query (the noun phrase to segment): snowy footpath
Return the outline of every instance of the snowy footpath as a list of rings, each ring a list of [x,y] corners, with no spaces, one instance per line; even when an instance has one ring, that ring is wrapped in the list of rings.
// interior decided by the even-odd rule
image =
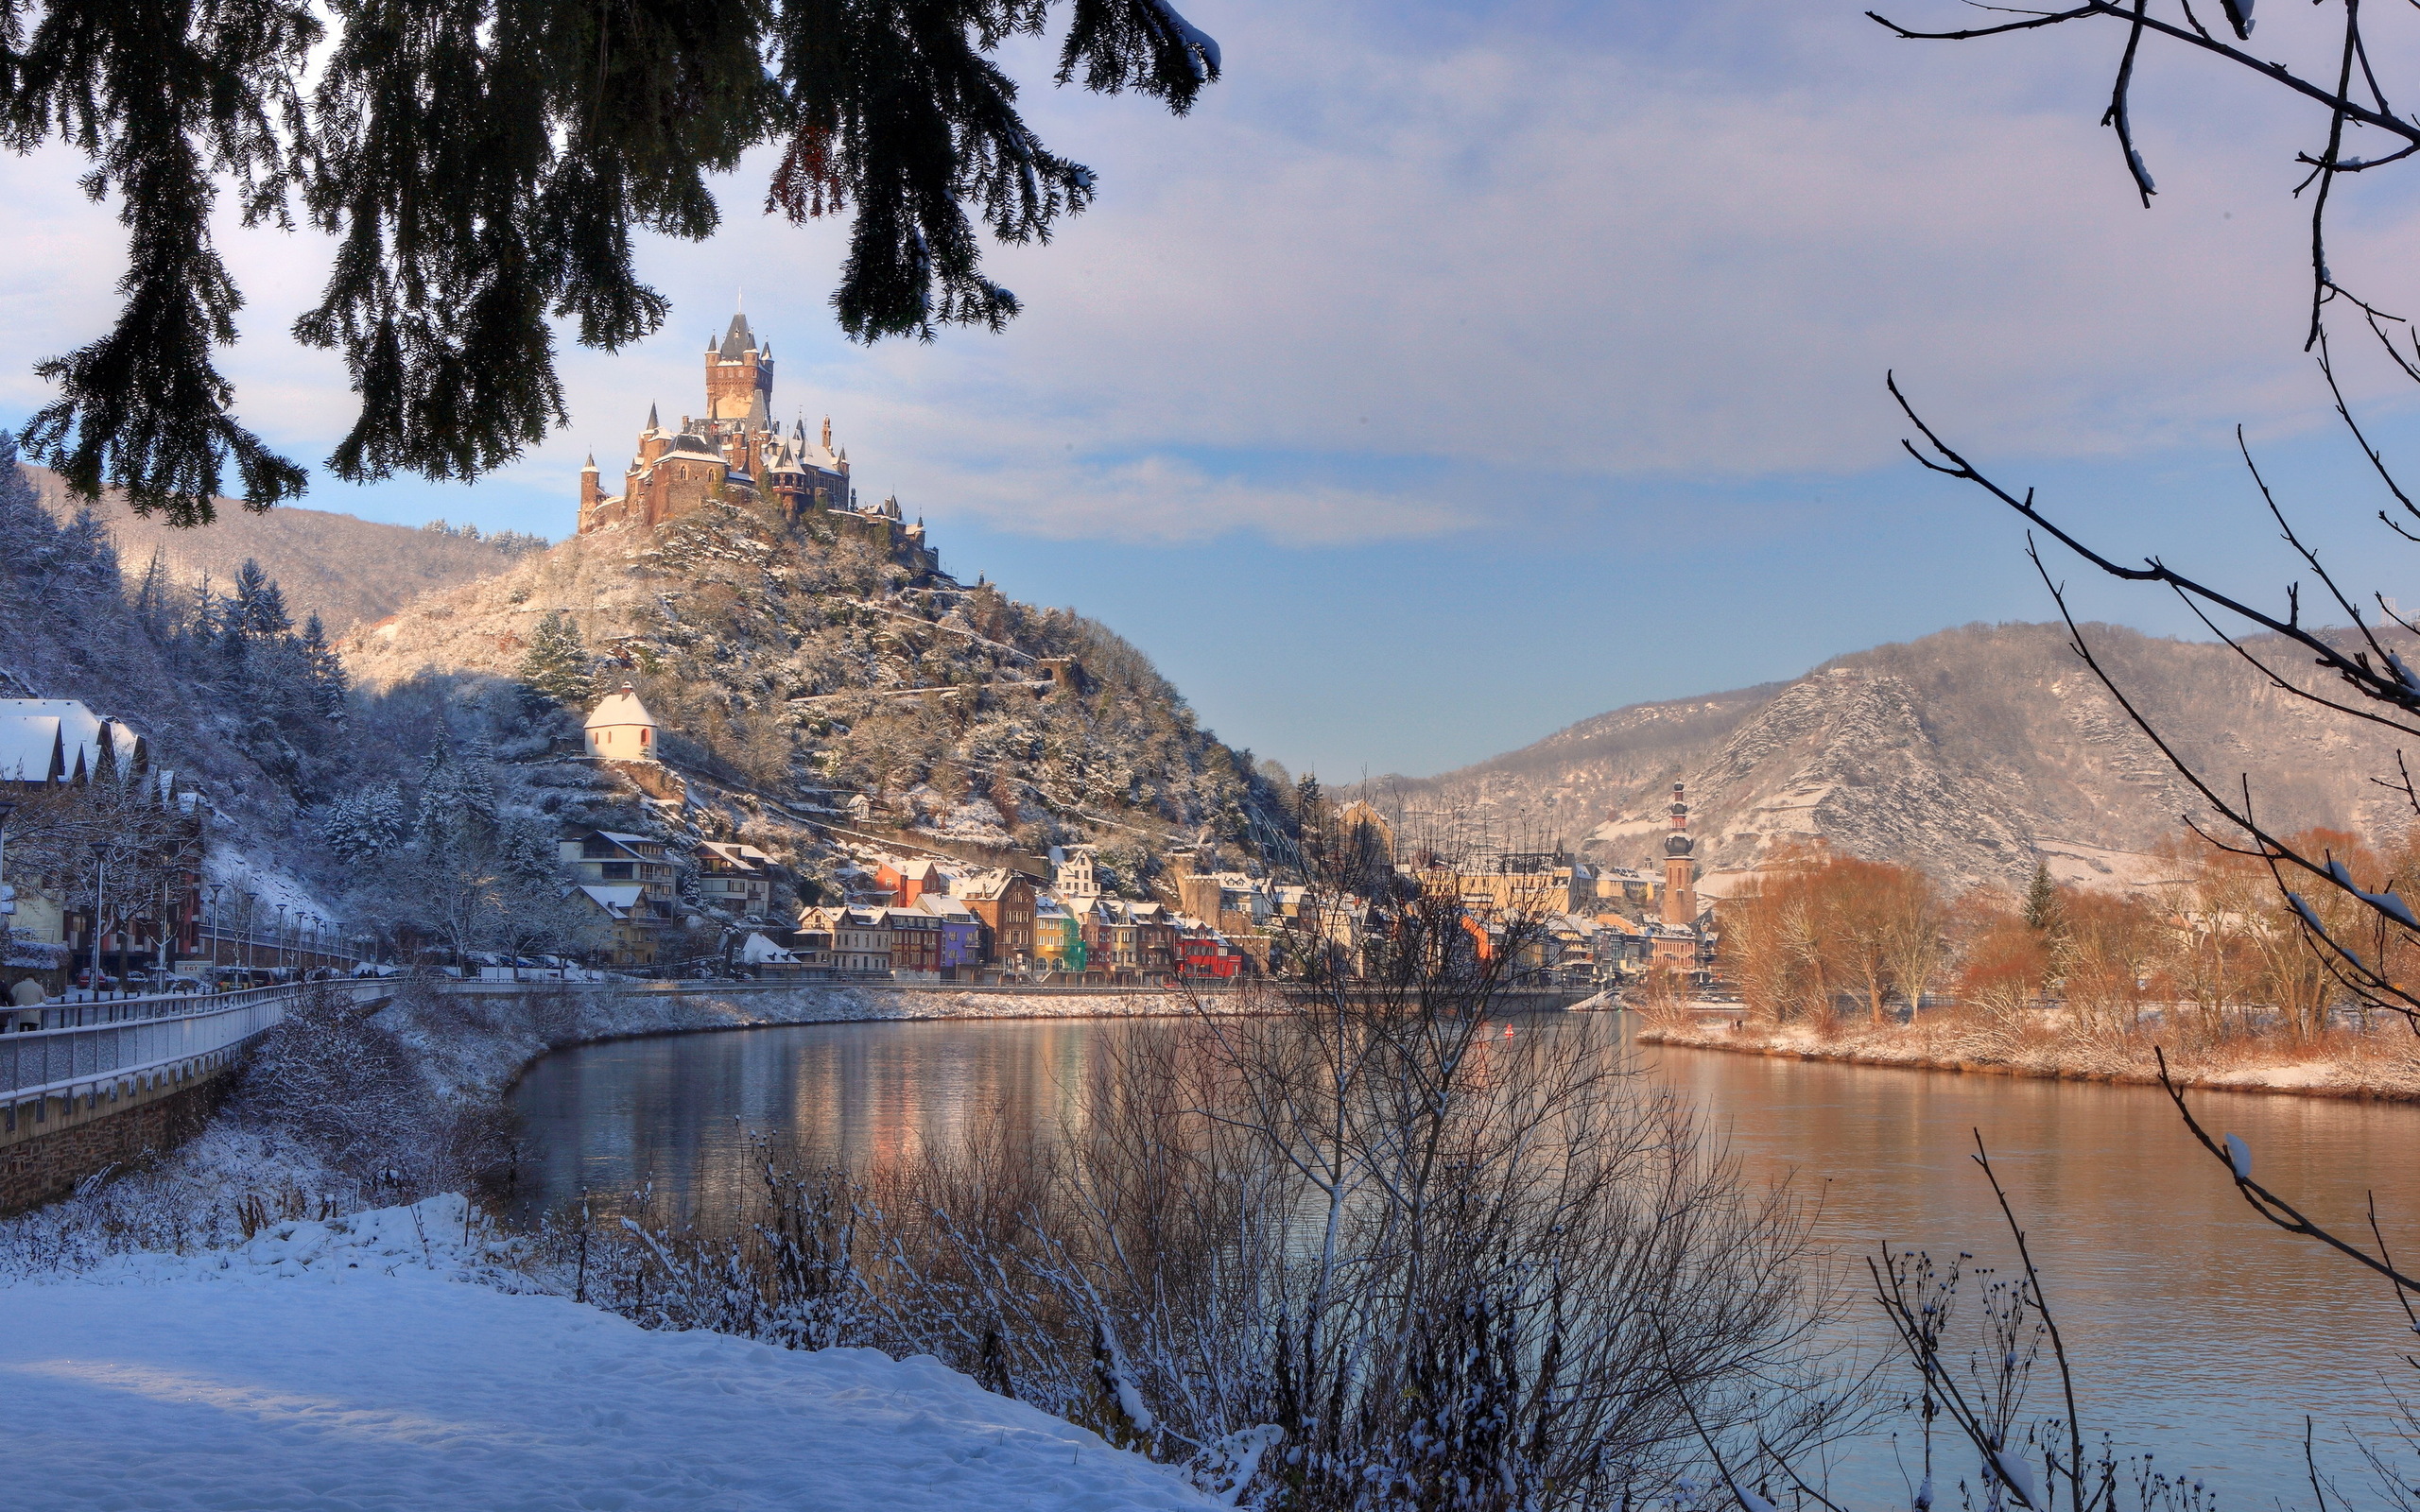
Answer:
[[[327,1221],[278,1223],[232,1251],[119,1257],[74,1278],[0,1285],[0,1396],[9,1408],[0,1438],[0,1483],[46,1504],[98,1509],[1047,1509],[1051,1512],[1217,1506],[1172,1473],[923,1358],[898,1361],[866,1349],[803,1353],[712,1334],[654,1332],[560,1297],[514,1293],[509,1250],[475,1230],[460,1197]]]

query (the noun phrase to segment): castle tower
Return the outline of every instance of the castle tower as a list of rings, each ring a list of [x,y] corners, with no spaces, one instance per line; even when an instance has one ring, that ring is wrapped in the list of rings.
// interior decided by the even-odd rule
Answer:
[[[585,522],[604,496],[601,490],[600,472],[592,452],[588,455],[580,474],[579,492],[580,519]]]
[[[742,314],[735,314],[719,344],[710,343],[704,358],[709,420],[744,421],[753,429],[768,426],[774,370],[769,348],[760,348]]]
[[[1686,830],[1688,810],[1683,782],[1675,782],[1669,812],[1672,826],[1666,841],[1666,876],[1661,920],[1667,925],[1682,928],[1694,927],[1698,917],[1698,902],[1694,885],[1696,869],[1693,854],[1694,843]]]

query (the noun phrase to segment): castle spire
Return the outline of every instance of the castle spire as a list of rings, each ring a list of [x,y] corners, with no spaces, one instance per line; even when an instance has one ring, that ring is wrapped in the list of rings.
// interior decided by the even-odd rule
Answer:
[[[592,450],[587,455],[585,465],[582,470],[585,472],[594,472],[599,471]]]
[[[649,434],[661,429],[657,405],[651,403],[647,428]]]
[[[754,349],[755,341],[744,315],[735,312],[717,351],[722,361],[739,362],[748,351]]]

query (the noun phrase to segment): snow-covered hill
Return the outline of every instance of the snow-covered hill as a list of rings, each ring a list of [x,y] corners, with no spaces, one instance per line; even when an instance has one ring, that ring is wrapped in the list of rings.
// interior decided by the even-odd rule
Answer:
[[[1556,841],[1617,866],[1657,865],[1670,783],[1685,781],[1703,859],[1716,872],[1751,867],[1780,842],[1819,838],[1851,854],[1920,864],[1952,884],[2021,884],[2039,856],[2062,881],[2116,885],[2149,879],[2159,868],[2147,851],[2179,832],[2197,797],[2069,649],[2062,625],[1973,626],[1838,658],[1793,681],[1616,710],[1486,762],[1429,780],[1385,779],[1370,785],[1378,799],[1480,824],[1541,846]],[[2268,684],[2228,648],[2095,625],[2086,631],[2111,672],[2203,774],[2230,788],[2247,776],[2267,820],[2282,829],[2330,823],[2378,832],[2409,821],[2408,805],[2366,779],[2394,772],[2394,747]],[[2279,671],[2303,678],[2309,668],[2283,660]]]
[[[465,704],[519,676],[541,627],[554,615],[577,628],[597,688],[631,682],[664,727],[666,760],[720,786],[788,803],[864,793],[887,820],[1029,850],[1086,839],[1128,854],[1126,872],[1169,844],[1247,845],[1254,813],[1273,810],[1272,793],[1250,762],[1201,729],[1182,696],[1132,644],[1072,611],[1023,606],[988,586],[923,574],[828,527],[791,527],[741,508],[715,506],[657,526],[579,536],[489,578],[422,597],[339,643],[346,664],[366,692],[394,694],[420,682]]]

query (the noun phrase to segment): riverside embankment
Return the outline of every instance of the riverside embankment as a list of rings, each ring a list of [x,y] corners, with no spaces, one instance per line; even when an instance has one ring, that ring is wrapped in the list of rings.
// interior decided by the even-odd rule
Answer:
[[[2196,1025],[2148,1019],[2131,1029],[2085,1022],[2060,1011],[2029,1013],[2007,1019],[1962,1013],[1927,1014],[1912,1022],[1758,1023],[1727,1007],[1699,1005],[1683,1016],[1651,1019],[1635,1034],[1638,1043],[1802,1060],[1992,1076],[2157,1086],[2163,1053],[2172,1080],[2188,1089],[2420,1103],[2420,1039],[2397,1019],[2364,1031],[2345,1026],[2306,1044],[2274,1033],[2212,1032]]]
[[[446,1096],[499,1095],[536,1059],[555,1050],[615,1040],[782,1025],[928,1020],[1124,1019],[1185,1013],[1266,1011],[1263,999],[1236,992],[1197,994],[1137,988],[898,987],[880,985],[766,985],[703,983],[596,986],[538,984],[400,992],[382,1016],[409,1047]]]

